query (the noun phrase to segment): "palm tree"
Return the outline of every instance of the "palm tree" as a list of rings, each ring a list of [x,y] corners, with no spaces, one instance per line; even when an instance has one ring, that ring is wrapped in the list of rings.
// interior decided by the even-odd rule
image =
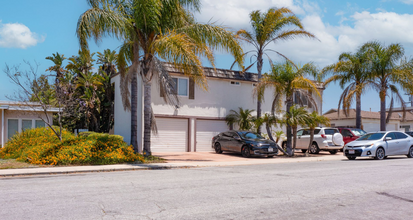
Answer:
[[[308,127],[310,130],[310,140],[308,148],[308,152],[310,152],[310,149],[312,145],[314,138],[314,131],[316,127],[320,125],[324,125],[329,126],[330,122],[329,118],[326,117],[322,115],[320,115],[315,111],[313,111],[310,115],[309,113],[306,119],[305,118],[305,123]]]
[[[152,122],[154,119],[151,106],[151,87],[154,77],[159,79],[160,86],[165,94],[164,101],[175,106],[179,106],[179,101],[174,90],[174,83],[169,74],[163,66],[161,60],[172,63],[177,70],[190,77],[200,86],[206,90],[206,78],[203,72],[201,58],[205,57],[214,66],[213,50],[219,50],[229,52],[234,56],[240,65],[242,65],[242,50],[233,33],[223,27],[210,24],[200,24],[195,21],[193,14],[187,10],[191,9],[198,12],[200,8],[200,0],[127,0],[121,1],[109,0],[87,0],[91,8],[80,16],[77,27],[77,34],[82,48],[88,48],[87,40],[92,37],[97,41],[108,35],[125,41],[120,48],[118,62],[121,77],[121,81],[126,82],[132,81],[131,93],[132,107],[129,101],[126,83],[122,86],[124,107],[131,109],[132,119],[132,144],[137,152],[137,114],[137,73],[141,76],[144,87],[144,145],[143,154],[151,155],[150,142]],[[127,68],[128,62],[132,65]],[[131,80],[122,80],[126,78]]]
[[[282,56],[287,59],[285,56],[278,52],[266,47],[272,42],[276,43],[280,41],[288,40],[300,36],[315,38],[314,35],[304,30],[303,26],[298,17],[296,17],[290,9],[282,7],[284,8],[270,8],[267,12],[263,13],[258,10],[250,12],[250,21],[252,29],[252,32],[242,29],[237,32],[237,37],[243,41],[254,46],[254,50],[249,51],[244,54],[245,55],[252,52],[256,57],[256,61],[251,64],[247,69],[248,69],[257,62],[258,84],[262,76],[263,56],[266,55],[271,63],[271,60],[267,54],[267,52],[274,52],[277,54]],[[257,118],[261,117],[261,99],[258,97],[257,104]],[[299,29],[284,29],[288,26],[293,26]],[[258,130],[260,133],[260,128]]]
[[[392,44],[386,47],[377,42],[370,42],[363,45],[363,49],[368,51],[370,63],[370,70],[375,80],[373,85],[379,92],[380,102],[380,131],[386,131],[386,125],[391,118],[394,101],[394,99],[400,102],[403,110],[403,121],[406,113],[405,110],[406,107],[401,94],[396,86],[399,86],[409,94],[413,94],[413,73],[412,69],[413,65],[413,60],[408,60],[404,58],[404,48],[399,44]],[[386,98],[388,94],[388,90],[390,90],[391,98],[389,112],[386,120]]]
[[[276,125],[279,120],[278,120],[276,116],[266,113],[260,118],[263,120],[261,120],[265,125],[266,129],[269,139],[275,142],[278,149],[284,153],[286,155],[287,153],[278,145],[278,141],[283,133],[281,130],[281,134],[278,130],[275,134],[276,135],[276,139],[275,141],[272,135],[272,127]]]
[[[338,113],[340,113],[340,108],[342,104],[343,106],[344,112],[347,117],[350,106],[355,97],[356,103],[356,127],[361,129],[361,95],[368,89],[371,84],[369,78],[369,74],[368,70],[369,66],[369,62],[366,50],[364,48],[360,48],[356,53],[342,53],[339,57],[339,61],[336,63],[326,67],[323,70],[323,75],[334,74],[324,82],[325,86],[332,82],[339,82],[340,87],[344,90],[340,97],[338,105]]]
[[[253,124],[254,118],[251,113],[255,110],[244,109],[240,107],[238,112],[234,110],[230,110],[230,114],[227,115],[225,120],[226,120],[228,126],[232,129],[234,124],[236,124],[238,125],[238,129],[241,130],[249,131],[253,128]]]
[[[262,98],[266,89],[269,88],[273,88],[274,92],[274,97],[271,110],[272,114],[283,104],[281,102],[284,96],[286,100],[286,113],[289,113],[292,108],[294,96],[295,95],[298,100],[296,100],[297,104],[303,104],[304,99],[305,100],[318,111],[317,104],[313,97],[313,94],[319,97],[321,97],[316,85],[312,80],[305,77],[307,76],[311,76],[318,79],[319,75],[316,67],[312,63],[308,63],[300,67],[298,67],[290,61],[284,62],[286,63],[273,65],[272,70],[270,74],[265,74],[261,81],[257,86],[254,91],[257,96]],[[286,122],[287,130],[286,128],[287,142],[287,151],[289,155],[292,155],[291,146],[291,129],[292,125]]]
[[[294,155],[294,153],[296,146],[297,136],[297,132],[298,126],[300,126],[305,125],[309,114],[305,108],[306,107],[297,107],[296,105],[292,105],[294,106],[291,106],[289,111],[284,115],[284,120],[286,124],[290,125],[292,129],[293,139],[293,147],[291,153],[288,155]]]

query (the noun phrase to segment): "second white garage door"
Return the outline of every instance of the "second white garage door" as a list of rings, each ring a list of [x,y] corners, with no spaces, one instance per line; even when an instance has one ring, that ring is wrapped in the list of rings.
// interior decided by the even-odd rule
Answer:
[[[196,125],[196,151],[199,152],[206,152],[213,151],[212,146],[211,148],[212,137],[222,132],[229,130],[227,125],[225,121],[211,120],[197,120]]]
[[[152,132],[151,139],[151,152],[186,152],[188,148],[188,119],[163,118],[156,118],[156,123],[158,130],[158,135],[155,136]]]

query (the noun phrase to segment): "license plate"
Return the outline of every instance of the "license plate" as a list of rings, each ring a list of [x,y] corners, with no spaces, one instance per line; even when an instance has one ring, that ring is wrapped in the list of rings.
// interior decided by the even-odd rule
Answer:
[[[271,147],[269,147],[268,150],[268,152],[273,152],[273,148]]]
[[[355,150],[349,150],[349,154],[355,154]]]

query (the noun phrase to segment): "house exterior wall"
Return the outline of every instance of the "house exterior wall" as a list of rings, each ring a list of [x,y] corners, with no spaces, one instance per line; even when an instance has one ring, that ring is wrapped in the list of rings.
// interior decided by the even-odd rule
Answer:
[[[36,126],[35,125],[35,120],[40,120],[39,117],[43,118],[43,119],[47,120],[47,117],[43,114],[45,113],[37,112],[24,111],[12,110],[2,109],[3,112],[4,110],[4,121],[2,121],[0,116],[0,123],[2,123],[2,126],[0,126],[0,135],[0,143],[6,143],[8,140],[8,119],[17,119],[18,121],[18,129],[20,133],[22,129],[22,120],[32,120],[32,127]],[[48,113],[48,116],[52,123],[53,119],[53,113]],[[2,128],[4,128],[4,132],[3,134]],[[4,142],[2,140],[4,137]]]
[[[230,81],[237,81],[235,80],[219,79],[211,77],[207,78],[208,86],[208,92],[195,85],[195,99],[189,99],[189,97],[180,97],[181,106],[177,109],[165,103],[163,99],[160,95],[160,88],[158,84],[158,80],[155,76],[152,80],[152,87],[151,96],[153,110],[156,117],[187,118],[189,122],[189,150],[194,152],[196,141],[196,120],[224,120],[231,110],[237,110],[240,106],[244,109],[256,109],[256,100],[253,96],[253,91],[255,82],[247,81],[238,81],[241,85],[231,85]],[[131,116],[130,111],[126,111],[123,107],[119,84],[120,84],[120,76],[118,75],[111,79],[115,86],[115,98],[114,129],[115,134],[123,136],[126,142],[130,144]],[[138,108],[138,126],[138,143],[139,146],[143,146],[143,86],[140,77],[138,77]],[[273,93],[272,89],[268,89],[265,94],[262,106],[262,114],[270,112],[273,99]],[[320,115],[322,111],[322,99],[316,96],[315,98],[319,107],[318,111]],[[285,110],[285,104],[283,99],[281,110]],[[185,78],[183,75],[170,75]],[[286,130],[282,128],[276,128],[273,130]],[[263,133],[266,133],[265,128],[262,128]],[[314,109],[309,109],[310,113]],[[319,94],[322,94],[322,89]]]
[[[362,128],[367,132],[371,132],[380,131],[380,120],[378,119],[362,119]],[[334,125],[336,127],[343,127],[347,126],[351,127],[355,127],[356,121],[355,123],[355,119],[345,119],[341,120],[331,120],[330,123]],[[386,126],[386,130],[389,131],[398,131],[400,127],[400,122],[397,120],[390,120],[388,124]]]

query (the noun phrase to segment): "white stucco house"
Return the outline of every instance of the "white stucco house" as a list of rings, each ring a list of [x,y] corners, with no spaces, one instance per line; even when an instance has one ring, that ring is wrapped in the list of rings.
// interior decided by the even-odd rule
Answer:
[[[0,122],[1,122],[0,130],[1,134],[0,139],[1,146],[3,146],[8,140],[11,137],[17,132],[21,132],[25,129],[32,128],[42,127],[46,126],[44,121],[41,119],[48,120],[53,120],[53,113],[59,112],[59,109],[55,108],[51,108],[47,110],[47,117],[40,105],[34,103],[30,103],[30,106],[25,105],[24,103],[11,101],[0,101],[1,118]]]
[[[158,131],[158,135],[151,135],[151,152],[191,152],[212,151],[211,144],[212,137],[220,132],[229,130],[225,120],[226,115],[232,110],[238,110],[239,106],[245,109],[256,109],[256,99],[253,98],[253,90],[257,81],[257,74],[222,69],[204,68],[204,72],[207,77],[208,87],[208,91],[205,91],[195,86],[191,79],[181,73],[176,71],[170,64],[165,64],[170,74],[174,79],[177,84],[177,90],[182,105],[177,109],[172,106],[166,104],[160,94],[160,88],[157,83],[157,79],[152,79],[152,105],[156,121]],[[119,86],[120,80],[120,75],[114,75],[111,82],[115,84],[115,93],[114,134],[121,135],[127,143],[130,143],[131,125],[131,113],[124,110]],[[143,146],[143,92],[142,83],[139,78],[138,94],[138,139],[138,145]],[[273,96],[272,91],[267,91],[262,106],[263,113],[270,112]],[[318,109],[321,115],[322,98],[316,98]],[[324,85],[318,85],[321,95],[324,89]]]

